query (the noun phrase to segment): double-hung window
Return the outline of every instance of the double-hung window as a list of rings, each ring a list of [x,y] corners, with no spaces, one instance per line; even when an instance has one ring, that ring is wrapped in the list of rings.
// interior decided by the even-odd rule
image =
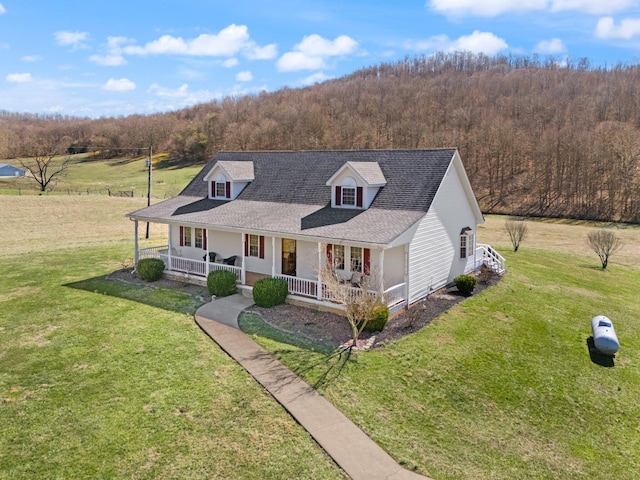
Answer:
[[[345,249],[344,245],[333,245],[333,251],[332,268],[338,270],[344,270],[345,266]]]
[[[182,246],[190,247],[192,244],[192,228],[190,227],[186,227],[186,226],[182,228]]]
[[[342,205],[344,205],[355,206],[356,202],[356,188],[352,187],[344,187],[343,185],[342,190]]]
[[[473,256],[474,238],[474,233],[466,233],[460,235],[460,258],[465,259]]]
[[[360,247],[355,247],[351,246],[350,249],[351,271],[361,273],[363,272],[363,249]]]
[[[248,237],[249,243],[248,252],[249,256],[256,257],[260,256],[259,255],[259,236],[257,235],[249,235]]]
[[[225,197],[226,195],[226,183],[224,182],[215,182],[215,196],[218,197]]]
[[[197,248],[203,248],[203,229],[199,228],[194,228],[195,234],[195,245],[193,245]]]

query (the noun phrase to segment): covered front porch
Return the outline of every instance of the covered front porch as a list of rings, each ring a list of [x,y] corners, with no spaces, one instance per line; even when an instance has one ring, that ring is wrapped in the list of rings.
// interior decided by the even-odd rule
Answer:
[[[166,244],[142,248],[138,244],[138,228],[136,220],[135,263],[146,258],[157,258],[163,261],[168,275],[199,283],[205,282],[209,272],[221,270],[233,272],[240,287],[251,288],[255,281],[267,277],[280,278],[287,281],[291,297],[304,302],[335,308],[336,306],[321,279],[319,266],[327,263],[327,243],[317,241],[216,230],[168,224],[168,240]],[[404,245],[393,249],[371,248],[355,245],[339,245],[344,257],[338,269],[338,273],[345,286],[355,296],[363,294],[363,290],[351,281],[358,275],[366,275],[373,271],[381,284],[384,301],[392,311],[407,305],[407,289]]]

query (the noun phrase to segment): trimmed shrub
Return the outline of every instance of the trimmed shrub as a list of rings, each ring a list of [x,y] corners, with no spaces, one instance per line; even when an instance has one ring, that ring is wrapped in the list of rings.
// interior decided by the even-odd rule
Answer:
[[[389,308],[384,305],[379,305],[374,308],[372,313],[372,317],[365,325],[362,332],[379,332],[383,330],[388,320],[389,316]]]
[[[475,276],[467,274],[463,274],[455,277],[454,280],[457,289],[464,295],[471,295],[477,283],[477,280]]]
[[[237,289],[236,281],[237,281],[235,273],[226,270],[211,271],[207,277],[207,287],[210,294],[219,297],[224,297],[236,293]]]
[[[137,267],[137,273],[140,278],[147,281],[152,282],[159,280],[162,276],[165,266],[163,261],[159,259],[155,258],[147,258],[145,259],[139,260]]]
[[[285,279],[271,278],[264,278],[255,282],[253,286],[253,298],[256,306],[269,308],[284,303],[288,294],[288,284]]]

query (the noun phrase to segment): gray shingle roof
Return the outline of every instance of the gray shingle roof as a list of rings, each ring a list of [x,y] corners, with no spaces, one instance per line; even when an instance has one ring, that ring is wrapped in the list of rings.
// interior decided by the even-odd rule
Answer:
[[[239,181],[254,180],[254,173],[253,162],[241,161],[218,161],[219,166],[223,168],[231,178],[232,180]]]
[[[347,162],[369,185],[378,185],[385,184],[386,180],[377,162]]]
[[[433,150],[388,150],[223,152],[216,154],[178,196],[132,213],[127,216],[139,219],[203,225],[212,228],[244,229],[300,236],[321,237],[358,242],[388,244],[422,218],[429,208],[455,153],[454,149]],[[387,182],[380,190],[369,209],[361,210],[331,208],[331,190],[324,183],[347,162],[376,162]],[[204,177],[218,161],[227,162],[253,162],[255,178],[234,201],[209,200],[207,186]]]

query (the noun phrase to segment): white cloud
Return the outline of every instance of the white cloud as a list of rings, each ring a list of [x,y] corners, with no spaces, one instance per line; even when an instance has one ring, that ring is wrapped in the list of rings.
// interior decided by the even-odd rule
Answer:
[[[467,51],[475,53],[484,53],[490,55],[495,54],[502,50],[506,49],[508,46],[504,40],[489,32],[481,32],[476,30],[470,35],[461,37],[454,42],[449,50],[462,51]]]
[[[230,58],[222,62],[222,66],[228,68],[234,67],[238,65],[239,63],[238,59],[236,58]]]
[[[37,55],[26,55],[28,56],[24,56],[20,59],[24,62],[36,62],[42,60],[42,57]]]
[[[166,105],[166,108],[173,109],[195,104],[209,101],[221,95],[212,94],[209,90],[190,91],[188,84],[184,84],[176,89],[172,89],[161,86],[157,84],[152,84],[147,91],[161,98],[166,99],[171,102],[175,101],[176,104]]]
[[[62,46],[71,46],[75,48],[81,47],[83,43],[88,37],[88,32],[79,32],[61,31],[53,33],[57,43]]]
[[[317,70],[327,68],[326,60],[331,57],[342,56],[354,53],[358,46],[357,42],[344,34],[332,40],[326,39],[316,34],[312,34],[303,38],[302,42],[294,46],[293,51],[285,53],[277,62],[278,70],[283,71],[310,70]]]
[[[564,11],[577,11],[592,14],[608,14],[639,6],[637,0],[551,0],[551,12]]]
[[[238,72],[236,75],[236,80],[240,82],[249,82],[253,80],[253,76],[251,72],[249,71],[241,71],[243,72]]]
[[[537,43],[533,49],[534,52],[546,54],[554,54],[566,52],[566,48],[564,44],[560,38],[554,38],[549,40],[543,40]]]
[[[278,60],[277,65],[280,71],[314,70],[322,69],[327,67],[323,58],[321,57],[308,56],[302,52],[287,52]]]
[[[154,94],[160,97],[175,98],[184,98],[189,95],[188,88],[189,88],[188,84],[183,84],[177,89],[171,89],[164,87],[162,87],[157,84],[152,84],[149,88],[149,92]]]
[[[251,43],[247,48],[245,54],[246,57],[251,60],[267,60],[275,58],[277,55],[277,44],[271,44],[261,47]]]
[[[0,14],[2,14],[6,13],[6,11],[5,7],[1,4],[0,5]]]
[[[125,78],[122,78],[117,80],[112,78],[107,81],[103,87],[104,90],[121,92],[134,90],[136,87],[135,83]]]
[[[16,73],[14,74],[9,74],[5,77],[7,82],[14,83],[24,83],[29,82],[32,80],[31,73]]]
[[[459,51],[466,51],[474,53],[484,53],[488,55],[493,55],[509,47],[505,40],[489,32],[482,32],[476,30],[470,35],[462,36],[455,40],[451,40],[447,35],[440,35],[431,37],[425,40],[404,42],[404,47],[411,50],[422,51],[444,51],[448,52]]]
[[[106,54],[108,55],[90,55],[89,60],[99,65],[106,66],[119,66],[124,65],[128,62],[120,55]]]
[[[123,56],[123,46],[128,43],[132,43],[132,40],[126,37],[118,36],[110,36],[107,38],[106,51],[107,53],[100,55],[95,54],[90,56],[88,60],[103,66],[119,66],[127,64],[126,60]]]
[[[232,24],[215,34],[202,34],[193,39],[185,39],[168,35],[163,35],[159,39],[149,42],[143,46],[130,45],[123,48],[123,53],[131,55],[175,55],[232,57],[241,53],[251,60],[273,58],[278,54],[275,44],[261,47],[251,40],[246,26]]]
[[[569,11],[575,11],[590,14],[603,14],[615,12],[638,6],[638,0],[506,0],[487,0],[483,1],[473,0],[430,0],[428,4],[432,10],[442,14],[457,17],[477,16],[482,17],[492,17],[504,14],[534,11],[548,11],[552,12]]]
[[[322,82],[332,77],[328,76],[322,72],[317,72],[303,79],[300,83],[305,86],[307,86]]]
[[[606,39],[621,39],[628,40],[636,36],[640,35],[640,18],[626,18],[620,21],[619,25],[616,25],[612,17],[603,17],[598,22],[594,33],[597,38]]]
[[[567,47],[565,47],[564,42],[558,38],[553,38],[550,40],[542,40],[537,43],[535,47],[533,47],[533,51],[539,53],[545,53],[551,55],[558,53],[562,53],[567,51]]]
[[[429,3],[432,10],[446,15],[459,16],[471,16],[492,17],[507,13],[524,12],[534,10],[543,10],[547,6],[548,0],[487,0],[483,1],[473,0],[431,0]]]

